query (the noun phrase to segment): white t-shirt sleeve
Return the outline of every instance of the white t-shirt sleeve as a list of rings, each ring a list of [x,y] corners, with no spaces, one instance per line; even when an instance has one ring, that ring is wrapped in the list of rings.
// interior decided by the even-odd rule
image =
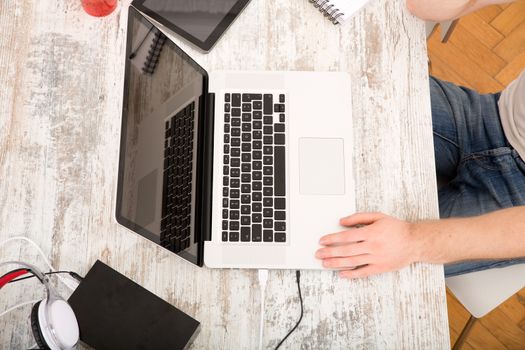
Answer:
[[[500,113],[502,126],[509,143],[516,149],[522,159],[525,160],[525,71],[523,71],[519,77],[510,84],[502,93],[498,104]]]

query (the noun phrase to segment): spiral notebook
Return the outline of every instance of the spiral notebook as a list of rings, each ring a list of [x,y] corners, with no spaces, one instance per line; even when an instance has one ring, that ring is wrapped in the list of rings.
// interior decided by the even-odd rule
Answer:
[[[156,28],[152,27],[148,29],[145,27],[141,27],[136,34],[136,42],[133,43],[133,49],[129,58],[133,64],[145,74],[153,74],[158,63],[164,44],[166,40],[166,36]]]
[[[330,21],[335,25],[344,23],[348,19],[368,2],[368,0],[308,0],[316,8]]]

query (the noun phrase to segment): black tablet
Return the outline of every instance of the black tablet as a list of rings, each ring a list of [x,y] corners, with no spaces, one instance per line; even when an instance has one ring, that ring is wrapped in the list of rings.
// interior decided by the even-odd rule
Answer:
[[[251,0],[138,0],[133,0],[132,5],[139,10],[173,31],[188,41],[206,52],[210,50],[247,4]]]

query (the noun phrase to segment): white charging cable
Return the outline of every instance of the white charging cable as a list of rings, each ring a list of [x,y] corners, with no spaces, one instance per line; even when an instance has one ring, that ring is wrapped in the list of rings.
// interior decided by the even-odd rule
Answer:
[[[7,314],[19,308],[29,304],[34,304],[40,301],[41,301],[41,299],[37,299],[35,300],[27,301],[14,306],[0,313],[0,318],[1,318]]]
[[[51,264],[44,253],[41,249],[35,242],[28,238],[23,236],[15,236],[1,242],[0,247],[10,242],[19,240],[27,242],[35,248],[41,256],[48,267],[52,272],[57,271]],[[59,274],[56,275],[62,283],[72,291],[73,291],[78,287],[79,283],[78,281],[71,279],[72,280],[67,280]]]
[[[263,339],[264,323],[265,301],[265,294],[266,286],[268,278],[268,270],[264,269],[259,269],[258,272],[258,277],[260,289],[261,302],[260,317],[260,321],[259,344],[259,350],[263,350]]]

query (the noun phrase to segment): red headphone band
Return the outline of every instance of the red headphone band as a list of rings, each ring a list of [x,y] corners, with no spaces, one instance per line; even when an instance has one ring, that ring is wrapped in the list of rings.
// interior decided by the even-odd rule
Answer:
[[[6,285],[8,283],[16,278],[31,272],[30,270],[26,269],[17,269],[7,273],[0,277],[0,289]]]

